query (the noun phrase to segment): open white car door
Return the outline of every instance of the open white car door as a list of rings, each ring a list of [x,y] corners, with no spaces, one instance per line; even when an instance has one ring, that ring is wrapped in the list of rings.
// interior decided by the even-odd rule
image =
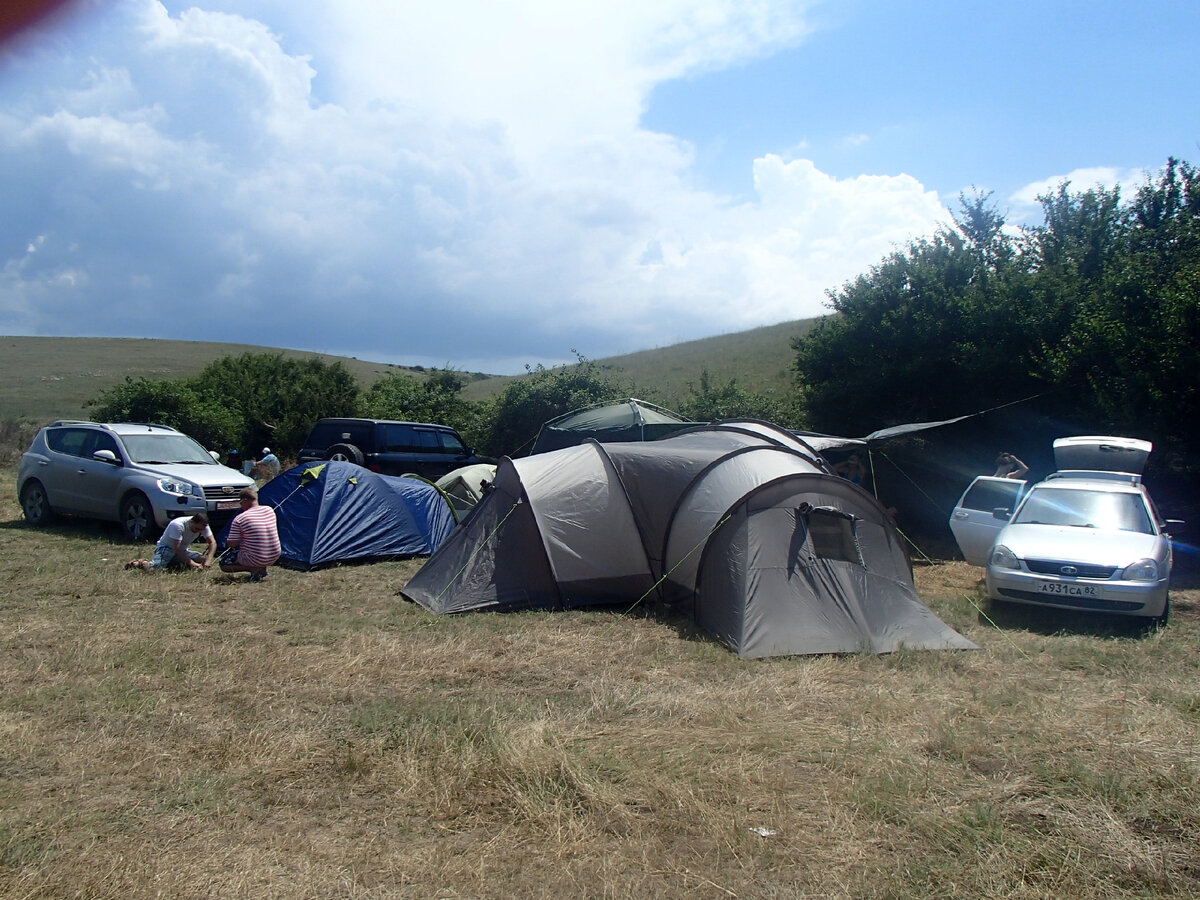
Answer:
[[[978,566],[985,566],[991,549],[1000,530],[1006,523],[1024,492],[1027,482],[1022,480],[990,476],[978,476],[968,487],[959,500],[949,519],[949,525],[961,552],[968,563]],[[997,518],[997,510],[1005,510],[1004,514]]]

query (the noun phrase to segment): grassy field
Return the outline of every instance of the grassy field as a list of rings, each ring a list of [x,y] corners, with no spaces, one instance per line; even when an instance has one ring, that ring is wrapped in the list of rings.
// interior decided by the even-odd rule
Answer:
[[[1171,625],[1148,633],[1118,623],[1007,611],[985,618],[976,570],[958,562],[917,567],[920,594],[941,617],[981,646],[979,651],[795,658],[744,663],[678,618],[599,612],[432,617],[397,594],[419,563],[408,561],[299,573],[280,570],[260,585],[213,573],[158,575],[122,570],[136,549],[118,540],[115,526],[67,522],[38,531],[21,522],[11,467],[0,471],[0,675],[6,688],[0,707],[0,895],[7,897],[499,898],[504,897],[904,898],[1193,897],[1200,891],[1200,590],[1177,590]]]
[[[390,373],[421,375],[420,371],[393,365],[299,351],[249,345],[140,339],[17,337],[0,337],[0,419],[28,420],[42,424],[56,418],[72,417],[89,418],[88,401],[127,378],[173,379],[193,375],[218,358],[245,353],[283,352],[286,357],[306,358],[315,356],[326,362],[342,361],[365,388]],[[675,407],[707,368],[717,385],[735,378],[742,388],[764,392],[789,390],[794,353],[790,347],[790,338],[807,330],[815,320],[803,320],[600,360],[617,376],[643,386],[648,400]],[[474,402],[498,394],[514,378],[468,373],[463,397]]]

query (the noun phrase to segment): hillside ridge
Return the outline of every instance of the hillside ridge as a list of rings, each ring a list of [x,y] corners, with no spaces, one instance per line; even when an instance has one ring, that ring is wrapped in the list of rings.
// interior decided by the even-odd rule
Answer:
[[[183,341],[146,338],[112,338],[0,336],[0,419],[47,421],[57,418],[89,418],[88,401],[128,378],[172,379],[193,376],[218,358],[245,353],[282,353],[285,357],[343,363],[365,388],[389,374],[424,375],[426,369],[302,350],[238,343]],[[746,389],[768,393],[789,390],[794,356],[790,340],[811,328],[817,319],[793,321],[595,360],[618,379],[633,383],[651,400],[667,406],[678,405],[706,369],[715,384],[733,380]],[[497,395],[509,382],[525,376],[505,376],[463,372],[467,382],[462,395],[469,400],[481,400]]]

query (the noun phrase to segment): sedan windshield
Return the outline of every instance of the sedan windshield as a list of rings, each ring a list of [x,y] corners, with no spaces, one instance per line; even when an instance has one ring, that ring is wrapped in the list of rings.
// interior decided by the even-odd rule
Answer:
[[[1147,534],[1154,534],[1149,514],[1140,496],[1132,493],[1088,490],[1042,489],[1035,488],[1012,521],[1016,524],[1041,524],[1126,531]]]
[[[216,464],[211,455],[192,439],[182,434],[122,434],[121,439],[129,455],[134,462],[146,464],[183,464],[212,465]]]

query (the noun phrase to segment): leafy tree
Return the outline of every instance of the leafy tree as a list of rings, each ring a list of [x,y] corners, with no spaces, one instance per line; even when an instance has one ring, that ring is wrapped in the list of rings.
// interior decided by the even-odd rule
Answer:
[[[1050,369],[1060,381],[1077,387],[1091,414],[1109,425],[1189,449],[1195,445],[1200,399],[1195,373],[1200,362],[1200,177],[1193,166],[1171,159],[1157,179],[1148,180],[1125,209],[1107,211],[1105,227],[1085,230],[1078,276],[1071,289],[1074,300],[1069,328],[1048,358]],[[1090,192],[1068,204],[1060,195],[1047,209],[1048,222],[1062,209],[1086,211]]]
[[[296,453],[316,420],[322,417],[355,415],[358,407],[359,389],[353,376],[342,362],[326,363],[314,357],[305,359],[286,358],[282,353],[245,353],[238,356],[227,356],[212,363],[189,383],[195,394],[223,404],[240,417],[241,425],[235,445],[255,451],[265,444],[284,454]]]
[[[200,394],[185,380],[170,380],[154,381],[143,378],[135,380],[127,377],[124,383],[105,391],[89,403],[97,420],[115,422],[151,422],[172,426],[190,435],[207,448],[222,451],[237,444],[242,424],[240,415],[216,399]]]
[[[479,445],[489,432],[488,422],[484,421],[488,408],[486,404],[473,403],[460,397],[466,382],[463,375],[454,369],[430,369],[425,378],[394,372],[372,385],[360,399],[361,415],[366,417],[440,423],[454,427],[471,446]]]
[[[398,373],[390,374],[371,386],[361,397],[360,408],[365,417],[441,423],[457,427],[457,420],[462,417],[466,403],[460,396],[465,381],[458,372],[448,369],[434,369],[424,378]]]
[[[800,428],[800,420],[795,409],[788,404],[766,395],[750,393],[739,387],[733,377],[725,385],[714,385],[708,369],[704,369],[701,374],[699,386],[689,383],[690,396],[682,402],[679,411],[682,416],[690,421],[709,422],[732,418],[753,418],[768,421],[785,427]]]
[[[995,405],[1039,390],[1036,316],[1029,284],[999,213],[988,206],[986,196],[962,200],[963,209],[953,225],[890,255],[882,262],[829,296],[835,314],[822,320],[810,333],[795,340],[797,382],[811,427],[837,433],[861,435],[884,425],[954,416],[976,404]]]
[[[526,367],[529,377],[509,384],[490,406],[491,427],[486,447],[490,454],[516,456],[527,452],[544,422],[560,415],[592,404],[620,399],[633,394],[632,387],[617,380],[601,365],[578,354],[576,364],[550,369],[538,365],[534,368]]]

